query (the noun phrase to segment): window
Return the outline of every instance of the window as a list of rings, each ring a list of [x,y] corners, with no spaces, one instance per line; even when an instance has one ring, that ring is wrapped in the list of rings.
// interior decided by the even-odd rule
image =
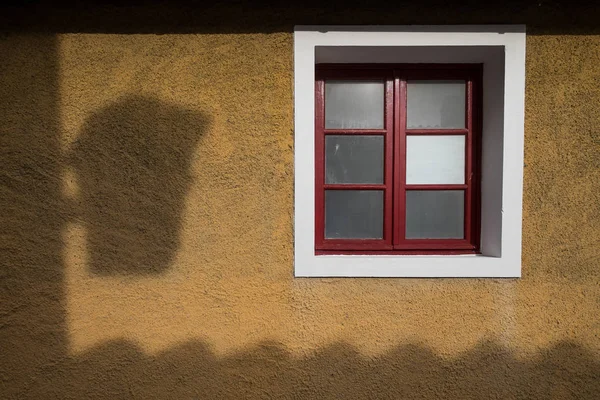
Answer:
[[[316,69],[315,108],[315,249],[317,254],[454,254],[476,253],[479,248],[479,183],[479,130],[478,118],[482,64],[373,65],[319,64]]]
[[[519,277],[521,273],[521,241],[525,66],[525,26],[504,26],[296,26],[294,36],[295,174],[294,231],[294,272],[296,277]],[[469,213],[479,219],[478,233],[471,235],[472,244],[479,244],[477,254],[442,253],[439,249],[418,249],[409,254],[403,249],[380,250],[324,249],[316,251],[317,236],[317,161],[316,97],[317,66],[323,64],[338,64],[340,71],[353,64],[367,64],[380,72],[393,64],[397,67],[418,64],[480,64],[482,69],[479,95],[472,97],[481,112],[481,119],[472,123],[480,127],[475,148],[476,172],[480,178],[472,185],[479,185],[478,213],[473,207]],[[390,149],[385,143],[388,125],[377,126],[373,122],[374,129],[383,131],[373,135],[348,135],[353,137],[368,136],[366,143],[358,142],[374,156],[381,152],[397,152],[393,141]],[[386,183],[385,168],[381,176],[361,165],[357,182],[365,183],[359,179]],[[383,224],[401,220],[397,211],[392,210],[383,217]],[[397,82],[393,68],[374,80]],[[405,132],[409,138],[414,136],[418,140],[409,144],[417,150],[428,143],[419,143],[419,138],[427,138],[431,135],[415,135]],[[389,106],[385,99],[383,103],[371,103],[372,111]],[[384,135],[383,150],[374,138],[376,134]],[[412,80],[435,80],[433,76],[414,76]],[[446,76],[437,80],[454,82],[456,77]],[[357,77],[352,80],[374,81],[373,77]],[[393,163],[400,158],[392,154],[388,159]],[[332,139],[344,140],[342,131]],[[443,241],[450,238],[437,238],[427,242]],[[445,179],[457,185],[450,174]],[[392,87],[392,97],[400,92]],[[391,134],[402,135],[397,128]],[[324,158],[321,164],[324,169],[327,163]],[[392,184],[392,191],[401,188]]]

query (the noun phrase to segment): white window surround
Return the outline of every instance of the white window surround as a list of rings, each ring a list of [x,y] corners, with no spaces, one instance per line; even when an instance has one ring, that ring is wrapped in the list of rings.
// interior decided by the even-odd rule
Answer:
[[[294,39],[295,103],[295,277],[521,277],[522,192],[524,135],[525,47],[525,26],[488,26],[296,26]],[[356,63],[484,63],[483,87],[482,184],[481,255],[376,255],[315,255],[314,226],[315,222],[314,101],[315,64],[323,62]]]

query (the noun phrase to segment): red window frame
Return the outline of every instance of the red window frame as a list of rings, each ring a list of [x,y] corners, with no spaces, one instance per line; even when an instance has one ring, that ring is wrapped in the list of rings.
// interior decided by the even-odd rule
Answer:
[[[482,64],[379,64],[375,65],[351,64],[318,64],[316,68],[315,96],[315,254],[470,254],[479,252],[480,222],[480,192],[482,68]],[[411,80],[442,80],[464,80],[466,84],[465,129],[406,129],[406,81]],[[327,79],[338,80],[367,80],[385,82],[384,129],[325,129],[325,83]],[[422,185],[406,184],[406,137],[413,135],[465,135],[465,184],[426,184]],[[405,239],[405,200],[407,190],[463,190],[465,195],[464,208],[464,239]],[[379,135],[384,137],[384,184],[325,184],[325,139],[326,135]],[[325,190],[374,190],[384,190],[383,239],[325,239]]]

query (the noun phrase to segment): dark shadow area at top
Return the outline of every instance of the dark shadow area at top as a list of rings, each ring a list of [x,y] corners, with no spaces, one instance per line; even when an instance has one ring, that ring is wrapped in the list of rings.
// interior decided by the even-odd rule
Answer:
[[[338,0],[322,1],[260,0],[254,1],[232,0],[217,1],[194,0],[107,1],[93,0],[64,0],[60,1],[40,0],[19,1],[9,0],[0,11],[0,30],[50,32],[131,33],[253,33],[292,32],[295,25],[433,25],[448,24],[452,25],[487,24],[527,24],[528,34],[600,34],[600,3],[595,0],[570,1],[564,0],[466,0],[458,1],[430,0],[413,1],[403,0],[396,1],[374,0],[367,2],[356,0]]]
[[[118,100],[107,107],[98,111],[86,120],[81,133],[71,148],[68,163],[73,168],[79,189],[77,202],[78,215],[85,225],[87,250],[89,255],[88,264],[92,272],[102,275],[121,274],[153,274],[161,272],[168,268],[179,245],[180,228],[185,198],[191,183],[190,166],[197,144],[206,131],[209,120],[208,116],[151,98],[140,96],[129,96]]]

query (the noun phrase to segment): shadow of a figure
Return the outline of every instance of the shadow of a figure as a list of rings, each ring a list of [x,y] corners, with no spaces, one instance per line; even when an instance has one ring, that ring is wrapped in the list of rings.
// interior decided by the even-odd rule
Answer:
[[[69,161],[76,174],[80,193],[79,212],[87,230],[87,243],[89,255],[89,266],[92,272],[100,275],[123,274],[157,274],[167,269],[178,247],[180,228],[185,197],[191,182],[190,166],[196,145],[206,130],[209,120],[204,114],[151,98],[139,96],[129,96],[121,99],[91,116],[86,122],[80,135],[72,148]]]

